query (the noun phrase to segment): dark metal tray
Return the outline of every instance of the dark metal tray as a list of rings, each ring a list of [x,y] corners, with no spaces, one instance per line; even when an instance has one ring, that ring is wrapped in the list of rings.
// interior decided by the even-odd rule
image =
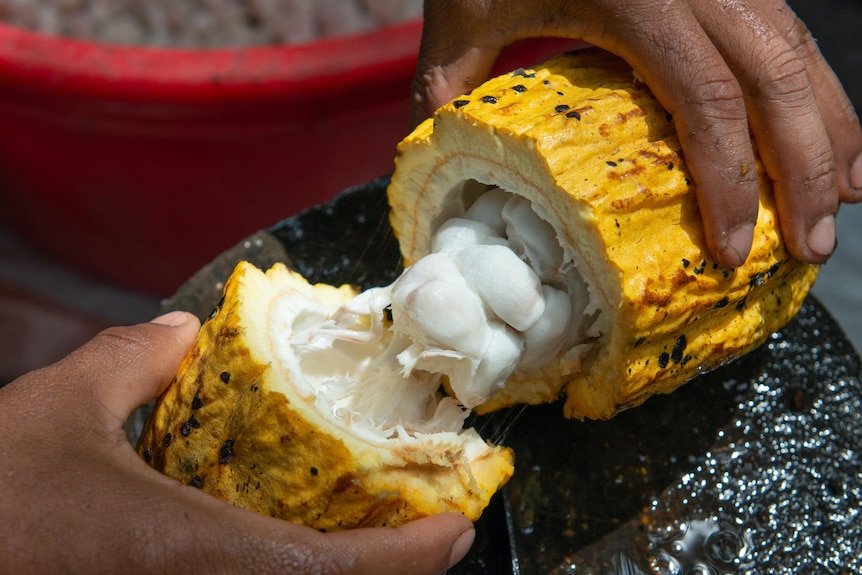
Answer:
[[[515,448],[516,472],[508,486],[496,497],[477,526],[477,541],[467,558],[449,573],[492,574],[638,574],[809,573],[832,574],[862,573],[862,392],[859,357],[824,307],[810,296],[795,319],[756,351],[724,367],[699,377],[669,396],[660,396],[607,422],[566,421],[558,404],[499,412],[474,421],[485,436]],[[347,190],[331,202],[285,220],[240,242],[192,277],[163,307],[190,310],[204,318],[218,301],[222,285],[238,260],[245,259],[263,268],[282,260],[314,282],[351,283],[366,287],[391,282],[401,270],[398,248],[389,227],[385,194],[386,178]]]

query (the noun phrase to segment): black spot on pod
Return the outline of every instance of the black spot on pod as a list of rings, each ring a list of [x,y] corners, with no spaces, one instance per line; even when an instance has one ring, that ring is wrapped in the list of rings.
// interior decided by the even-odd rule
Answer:
[[[729,298],[726,296],[714,304],[714,308],[719,309],[725,307],[729,304]]]
[[[165,448],[169,447],[172,441],[172,435],[170,432],[165,435],[163,440],[164,446]]]
[[[679,364],[682,360],[684,351],[687,345],[687,340],[685,335],[680,335],[673,348],[671,354],[671,358],[670,358],[673,362]]]
[[[310,474],[313,476],[317,476],[319,472],[317,467],[311,467],[310,470]]]
[[[148,464],[152,462],[152,453],[150,449],[146,448],[143,452],[143,457],[146,463],[148,463]]]
[[[778,270],[780,268],[781,264],[780,262],[777,262],[771,266],[767,272],[768,277],[772,277]]]
[[[512,87],[513,90],[519,93],[524,93],[527,89],[526,87],[520,84],[519,84]]]
[[[234,450],[234,441],[232,438],[228,438],[222,445],[219,451],[218,464],[226,464],[230,462],[235,457]]]
[[[497,102],[497,98],[493,96],[488,95],[481,97],[481,101],[484,103],[491,104],[496,104]]]
[[[567,112],[570,108],[571,107],[565,104],[560,104],[555,107],[555,112],[560,113]]]
[[[220,374],[220,378],[223,383],[227,384],[231,381],[231,376],[230,372],[226,371],[222,371]]]
[[[203,403],[199,396],[195,395],[192,402],[191,409],[194,410],[198,410],[203,407]]]
[[[453,102],[454,109],[458,109],[470,103],[470,101],[461,99]]]
[[[202,488],[203,484],[203,480],[201,476],[197,475],[196,475],[189,481],[188,485],[198,488]]]
[[[662,353],[661,353],[658,359],[658,364],[661,369],[662,369],[666,368],[669,362],[670,357],[668,353],[664,352]]]
[[[566,117],[570,118],[574,118],[578,120],[581,120],[581,116],[579,112],[574,110],[566,113]]]

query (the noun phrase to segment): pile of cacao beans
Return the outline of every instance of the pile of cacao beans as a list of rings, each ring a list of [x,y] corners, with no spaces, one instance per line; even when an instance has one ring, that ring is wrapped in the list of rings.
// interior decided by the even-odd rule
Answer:
[[[311,42],[323,38],[356,34],[421,17],[423,0],[0,0],[0,22],[50,35],[68,37],[112,44],[188,48],[208,48],[291,44]]]

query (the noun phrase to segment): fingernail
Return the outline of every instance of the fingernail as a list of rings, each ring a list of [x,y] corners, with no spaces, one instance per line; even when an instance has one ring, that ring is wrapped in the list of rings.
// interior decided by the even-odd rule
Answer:
[[[451,549],[449,564],[449,569],[462,560],[470,549],[475,539],[475,528],[470,528],[461,534],[454,543]]]
[[[850,185],[858,193],[862,193],[862,154],[860,154],[852,164],[849,175]]]
[[[186,324],[190,319],[190,314],[183,311],[172,311],[154,318],[149,322],[152,323],[174,327],[178,327]]]
[[[824,257],[830,255],[834,250],[836,242],[835,229],[835,216],[830,214],[820,219],[809,231],[807,237],[807,244],[809,248],[817,254]]]
[[[724,249],[724,255],[730,267],[739,267],[744,263],[751,249],[753,238],[754,227],[753,224],[743,224],[735,229],[729,234],[727,242]]]

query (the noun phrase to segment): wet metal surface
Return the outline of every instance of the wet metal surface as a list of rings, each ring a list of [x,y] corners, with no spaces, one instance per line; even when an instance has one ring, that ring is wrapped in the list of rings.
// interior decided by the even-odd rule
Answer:
[[[502,440],[516,451],[516,475],[479,521],[477,541],[470,553],[450,574],[626,574],[651,573],[704,575],[730,573],[802,573],[845,574],[862,572],[862,392],[859,358],[834,320],[816,299],[810,297],[795,320],[758,350],[733,363],[689,383],[670,396],[659,396],[607,422],[564,421],[560,404],[496,413],[474,422],[487,438]],[[266,267],[281,256],[312,282],[351,283],[367,287],[391,282],[401,270],[397,247],[388,224],[384,179],[347,191],[333,202],[284,221],[229,250],[184,286],[185,299],[167,301],[166,308],[195,306],[205,316],[220,297],[221,284],[239,258]]]
[[[673,395],[657,397],[609,422],[561,422],[547,406],[521,417],[506,442],[517,451],[516,476],[506,493],[512,514],[520,573],[653,573],[677,574],[762,573],[810,573],[862,573],[862,461],[862,399],[859,360],[831,317],[811,298],[794,321],[762,347],[738,361],[687,384]]]

